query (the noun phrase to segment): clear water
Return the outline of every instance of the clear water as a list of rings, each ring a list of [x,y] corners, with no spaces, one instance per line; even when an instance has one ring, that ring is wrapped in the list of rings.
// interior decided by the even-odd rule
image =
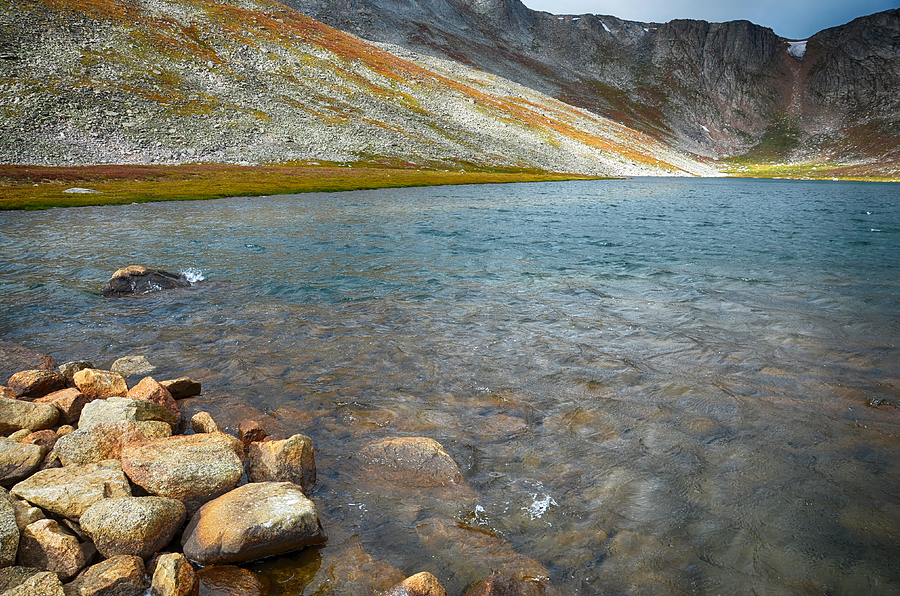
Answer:
[[[728,180],[637,179],[614,181],[432,188],[72,209],[33,213],[0,213],[0,337],[52,354],[58,361],[87,358],[104,367],[121,355],[142,353],[159,366],[158,379],[187,374],[202,380],[206,395],[228,394],[277,418],[284,429],[311,435],[316,446],[320,477],[314,495],[333,544],[258,566],[283,593],[301,593],[339,544],[353,538],[365,552],[408,573],[431,570],[455,596],[506,558],[429,538],[430,519],[445,519],[480,528],[546,569],[554,585],[566,594],[900,594],[900,412],[900,269],[900,187],[888,184]],[[431,437],[441,442],[466,473],[466,486],[455,492],[397,491],[363,482],[353,473],[351,455],[369,440],[394,435]],[[130,263],[201,272],[204,279],[188,290],[130,300],[103,300],[98,290],[114,270]]]

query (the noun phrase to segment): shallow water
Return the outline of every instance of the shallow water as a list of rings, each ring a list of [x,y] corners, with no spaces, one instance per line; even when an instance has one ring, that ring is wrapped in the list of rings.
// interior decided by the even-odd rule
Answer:
[[[54,210],[36,213],[0,213],[0,337],[52,354],[58,361],[87,358],[104,367],[122,355],[144,353],[159,369],[157,379],[189,374],[202,381],[207,395],[229,394],[277,418],[285,428],[311,436],[316,446],[320,479],[313,495],[334,544],[354,540],[363,551],[408,573],[434,572],[454,596],[499,564],[467,542],[435,539],[433,518],[481,529],[542,566],[558,589],[570,594],[900,594],[900,412],[900,263],[900,187],[888,184],[691,179],[636,180],[432,188]],[[369,440],[394,435],[431,437],[441,442],[462,468],[467,482],[458,492],[398,491],[359,482],[348,457]],[[188,290],[123,300],[103,300],[98,290],[114,270],[132,263],[201,271],[204,279]],[[313,590],[310,578],[328,556],[330,546],[258,565],[285,594]]]

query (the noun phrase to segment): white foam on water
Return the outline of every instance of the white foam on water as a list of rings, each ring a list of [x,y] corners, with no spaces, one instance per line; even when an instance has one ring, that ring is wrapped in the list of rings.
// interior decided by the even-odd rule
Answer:
[[[531,520],[540,519],[546,513],[550,506],[558,506],[555,500],[548,494],[544,494],[543,498],[538,499],[538,493],[532,494],[533,502],[529,506],[520,508],[529,515]]]
[[[181,274],[189,283],[194,284],[205,279],[202,270],[195,268],[187,268],[189,269],[182,270]]]

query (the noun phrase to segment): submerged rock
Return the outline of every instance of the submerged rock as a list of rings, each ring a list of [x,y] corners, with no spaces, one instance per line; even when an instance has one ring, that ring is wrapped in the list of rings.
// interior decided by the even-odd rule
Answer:
[[[145,356],[139,355],[127,356],[117,359],[110,368],[110,370],[122,375],[124,377],[128,377],[151,374],[157,368],[149,362]]]
[[[237,594],[244,596],[266,596],[270,590],[270,582],[266,577],[248,570],[235,566],[229,565],[221,566],[215,565],[200,569],[196,574],[197,579],[200,589],[200,593],[204,596],[231,596]]]
[[[492,573],[489,577],[466,591],[465,596],[559,596],[559,592],[550,584],[545,581],[530,581],[519,579],[514,579],[499,573]]]
[[[462,484],[463,477],[458,465],[436,440],[423,437],[405,437],[403,438],[389,438],[371,442],[363,447],[355,456],[364,475],[374,482],[382,484],[401,484],[405,486],[424,488]]]
[[[11,342],[0,341],[0,384],[4,383],[12,376],[20,371],[37,369],[50,370],[55,369],[56,364],[52,357]]]
[[[136,265],[132,265],[115,272],[101,290],[101,294],[106,297],[117,297],[133,295],[141,295],[157,291],[177,288],[190,287],[190,283],[183,274],[178,274],[160,269],[154,269]]]

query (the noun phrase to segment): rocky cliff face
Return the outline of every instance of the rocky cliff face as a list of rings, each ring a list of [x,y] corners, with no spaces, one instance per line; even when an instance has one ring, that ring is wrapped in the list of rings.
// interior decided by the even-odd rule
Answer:
[[[453,59],[511,79],[576,105],[635,127],[697,154],[722,157],[741,154],[755,147],[761,155],[774,150],[784,159],[804,157],[870,161],[874,170],[898,171],[898,78],[900,71],[900,9],[883,12],[813,35],[804,46],[779,37],[771,30],[745,21],[722,23],[681,20],[663,24],[630,22],[609,16],[585,15],[555,15],[532,11],[517,0],[287,0],[288,4],[326,22],[366,38],[387,40],[421,52]]]
[[[715,170],[649,136],[505,80],[456,64],[364,42],[270,0],[237,0],[213,3],[202,0],[0,0],[0,38],[4,44],[0,61],[0,162],[42,164],[222,162],[257,163],[319,160],[399,162],[444,167],[526,167],[600,174],[711,174]],[[492,1],[473,4],[472,11],[496,12]]]

